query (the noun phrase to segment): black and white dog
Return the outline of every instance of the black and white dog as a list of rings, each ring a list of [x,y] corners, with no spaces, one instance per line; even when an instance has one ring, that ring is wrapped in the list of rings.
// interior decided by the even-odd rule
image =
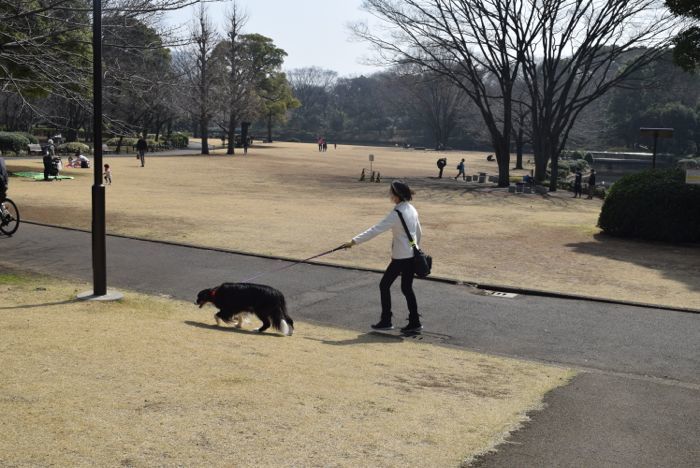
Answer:
[[[213,304],[220,310],[214,316],[218,325],[222,322],[233,323],[235,327],[240,328],[246,315],[251,313],[256,315],[263,325],[256,331],[263,332],[271,326],[285,335],[292,335],[294,322],[287,313],[285,299],[281,292],[269,286],[249,283],[224,283],[217,287],[200,291],[195,302],[201,308],[208,302]]]

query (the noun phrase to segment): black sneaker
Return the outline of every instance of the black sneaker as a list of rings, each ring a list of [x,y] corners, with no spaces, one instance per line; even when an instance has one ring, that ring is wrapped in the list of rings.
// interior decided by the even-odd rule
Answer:
[[[421,331],[423,327],[422,326],[419,322],[409,322],[409,324],[399,330],[403,333],[408,333],[417,332]]]
[[[380,320],[381,321],[376,324],[371,325],[371,328],[375,330],[393,330],[394,328],[390,321]]]

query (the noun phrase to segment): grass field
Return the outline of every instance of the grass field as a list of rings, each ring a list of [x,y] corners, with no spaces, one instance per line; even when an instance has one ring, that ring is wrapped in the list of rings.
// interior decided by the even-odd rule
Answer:
[[[572,377],[570,370],[379,335],[363,334],[298,321],[293,337],[216,327],[211,317],[212,307],[200,310],[193,304],[131,293],[117,303],[79,302],[73,297],[90,286],[8,271],[4,266],[0,275],[0,416],[0,466],[387,466],[455,466],[491,448],[526,419],[526,412],[540,407],[543,395]]]
[[[302,259],[336,246],[380,220],[391,208],[387,194],[390,179],[403,178],[417,190],[415,201],[424,230],[424,249],[435,257],[434,275],[461,280],[700,309],[700,248],[614,239],[599,234],[596,224],[602,201],[571,198],[567,192],[544,195],[509,194],[502,189],[454,180],[455,166],[463,156],[467,161],[467,173],[485,172],[496,174],[496,163],[486,162],[485,153],[440,153],[399,149],[343,146],[320,154],[314,144],[275,143],[252,148],[247,156],[147,157],[146,168],[141,168],[135,158],[106,158],[114,171],[114,184],[107,188],[108,232]],[[89,229],[91,212],[90,203],[91,170],[70,169],[63,172],[76,180],[46,183],[13,178],[10,194],[20,205],[26,219]],[[387,266],[391,237],[386,235],[367,244],[324,258],[329,263],[380,268]],[[371,153],[375,155],[374,169],[382,173],[383,183],[362,183],[357,180]],[[8,161],[9,170],[41,170],[41,161]],[[436,159],[440,154],[449,158],[444,179],[437,179]]]

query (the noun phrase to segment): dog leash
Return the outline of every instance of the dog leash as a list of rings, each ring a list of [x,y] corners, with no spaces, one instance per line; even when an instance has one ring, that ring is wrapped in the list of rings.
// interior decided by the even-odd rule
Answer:
[[[293,263],[282,267],[262,272],[256,275],[238,282],[246,283],[258,278],[290,268],[295,266],[301,263],[304,263],[309,261],[329,254],[345,248],[342,245],[333,249],[327,251],[299,261]]]

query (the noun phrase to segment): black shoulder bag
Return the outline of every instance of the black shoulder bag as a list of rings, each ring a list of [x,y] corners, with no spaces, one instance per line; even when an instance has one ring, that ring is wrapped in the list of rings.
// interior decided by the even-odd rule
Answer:
[[[425,278],[431,273],[432,263],[432,257],[426,254],[418,248],[409,231],[401,213],[398,209],[395,210],[398,214],[410,243],[413,249],[414,257],[414,267],[415,275],[419,278]]]

